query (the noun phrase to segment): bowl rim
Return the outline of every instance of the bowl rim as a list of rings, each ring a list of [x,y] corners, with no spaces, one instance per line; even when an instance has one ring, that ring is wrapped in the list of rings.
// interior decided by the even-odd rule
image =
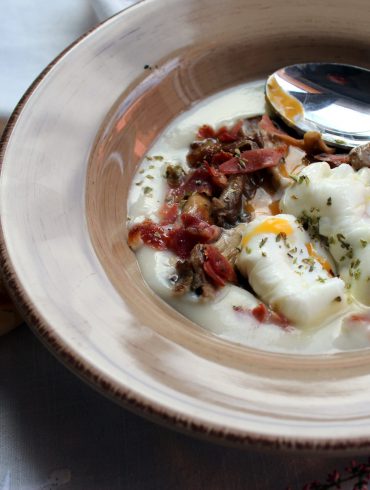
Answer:
[[[370,447],[370,437],[366,438],[324,439],[317,440],[300,437],[301,438],[262,435],[251,432],[217,428],[211,422],[208,426],[185,414],[177,412],[168,407],[161,407],[137,393],[133,394],[129,389],[116,385],[97,367],[79,355],[78,351],[65,345],[55,332],[52,324],[46,321],[37,311],[18,278],[7,250],[3,229],[3,225],[0,213],[0,275],[11,297],[27,324],[50,352],[72,372],[97,391],[111,400],[141,416],[164,426],[202,439],[206,439],[217,443],[243,447],[250,446],[266,449],[301,450],[305,451],[346,452],[359,450]],[[95,32],[130,10],[142,6],[149,0],[139,0],[134,4],[129,6],[97,24],[76,39],[57,55],[41,72],[30,85],[20,99],[7,121],[0,138],[0,175],[2,174],[5,155],[10,138],[17,121],[31,96],[56,64],[78,45]]]

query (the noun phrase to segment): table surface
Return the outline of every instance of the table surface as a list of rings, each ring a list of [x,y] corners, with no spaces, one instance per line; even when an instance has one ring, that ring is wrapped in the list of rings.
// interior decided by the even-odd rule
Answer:
[[[319,455],[306,456],[298,452],[289,454],[258,451],[254,448],[244,450],[223,447],[180,434],[147,421],[114,404],[85,384],[58,362],[29,330],[28,326],[24,325],[0,339],[0,490],[43,490],[59,488],[70,490],[111,490],[122,489],[137,490],[196,489],[233,490],[283,490],[290,485],[293,490],[300,490],[304,484],[315,479],[325,480],[327,473],[334,469],[343,470],[351,457],[323,457]],[[61,47],[54,46],[55,53],[96,20],[92,14],[88,0],[71,1],[62,0],[42,1],[43,8],[35,11],[27,0],[7,0],[8,21],[3,17],[4,25],[17,29],[16,17],[11,13],[17,9],[17,16],[21,12],[25,20],[21,23],[23,38],[8,36],[13,68],[22,67],[27,60],[24,71],[39,71],[39,67],[50,59],[29,59],[26,50],[33,32],[43,50],[32,49],[32,53],[48,56],[46,34],[50,31]],[[127,4],[126,0],[94,0],[91,5],[118,10]],[[0,110],[12,105],[22,90],[18,88],[19,94],[12,97],[3,89]],[[73,3],[78,8],[74,13],[75,22],[60,22],[61,17],[71,19],[67,11]],[[2,87],[12,87],[5,78],[12,73],[6,70],[0,80]],[[26,87],[31,80],[17,77],[17,81]],[[2,46],[2,57],[8,56],[6,49]],[[352,489],[353,485],[342,486],[342,490]],[[39,23],[31,22],[32,17],[38,18]],[[0,121],[0,133],[4,121]],[[19,43],[14,46],[14,39]]]
[[[292,490],[301,489],[303,484],[316,479],[325,480],[326,474],[334,469],[343,470],[351,458],[308,456],[299,453],[263,452],[252,448],[244,450],[222,446],[199,440],[157,425],[127,411],[93,390],[56,360],[26,326],[23,325],[0,339],[0,490],[32,490],[61,488],[71,490],[105,490],[127,489],[131,490],[202,489],[242,490],[284,489],[291,485]],[[341,488],[352,489],[353,485]]]

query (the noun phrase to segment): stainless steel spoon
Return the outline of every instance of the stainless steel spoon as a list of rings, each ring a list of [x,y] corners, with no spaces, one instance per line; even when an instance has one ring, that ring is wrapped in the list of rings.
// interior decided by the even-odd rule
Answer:
[[[279,116],[290,126],[301,132],[313,130],[318,131],[322,134],[324,141],[337,147],[350,148],[370,142],[370,70],[350,65],[331,63],[303,63],[289,66],[278,70],[267,79],[265,91],[267,100]]]

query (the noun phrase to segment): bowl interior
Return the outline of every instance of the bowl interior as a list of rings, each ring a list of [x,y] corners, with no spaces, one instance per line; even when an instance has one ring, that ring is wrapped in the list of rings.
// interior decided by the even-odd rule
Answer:
[[[267,39],[263,33],[248,30],[242,37],[237,32],[226,40],[208,38],[206,42],[172,52],[152,65],[147,65],[139,78],[121,94],[103,122],[91,153],[87,176],[86,193],[86,209],[90,234],[96,252],[108,276],[126,303],[141,322],[148,324],[159,333],[191,349],[202,347],[199,352],[203,354],[217,351],[217,358],[238,367],[243,354],[257,357],[261,354],[245,347],[232,346],[214,337],[169,307],[152,293],[142,278],[133,252],[128,248],[126,223],[128,194],[138,164],[161,132],[174,118],[197,102],[221,90],[257,79],[264,79],[279,67],[303,61],[338,61],[367,66],[365,55],[366,48],[362,42],[334,41],[325,32],[313,39],[311,35],[301,33],[300,38],[294,42],[291,35],[278,30]],[[274,362],[279,362],[280,355],[272,355]],[[199,336],[194,345],[194,333]],[[302,355],[298,362],[302,364]]]
[[[332,60],[370,67],[368,27],[370,14],[365,0],[322,2],[318,0],[233,0],[227,4],[221,0],[146,0],[113,18],[75,45],[42,75],[21,103],[7,128],[1,151],[1,257],[3,273],[19,305],[39,335],[59,357],[83,377],[113,398],[159,419],[227,442],[257,442],[273,446],[331,449],[370,447],[370,390],[369,359],[365,353],[317,359],[313,365],[312,359],[265,353],[222,341],[184,318],[154,295],[142,280],[134,254],[127,248],[126,212],[127,196],[137,164],[167,123],[193,103],[224,88],[263,77],[277,68],[295,62]]]

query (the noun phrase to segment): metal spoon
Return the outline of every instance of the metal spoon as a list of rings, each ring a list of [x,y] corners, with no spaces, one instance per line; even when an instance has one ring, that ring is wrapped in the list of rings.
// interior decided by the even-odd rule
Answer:
[[[350,65],[331,63],[303,63],[289,66],[278,70],[267,79],[265,90],[266,98],[274,110],[287,124],[300,132],[304,132],[312,130],[321,132],[324,141],[335,146],[345,148],[351,148],[370,142],[370,70]]]

